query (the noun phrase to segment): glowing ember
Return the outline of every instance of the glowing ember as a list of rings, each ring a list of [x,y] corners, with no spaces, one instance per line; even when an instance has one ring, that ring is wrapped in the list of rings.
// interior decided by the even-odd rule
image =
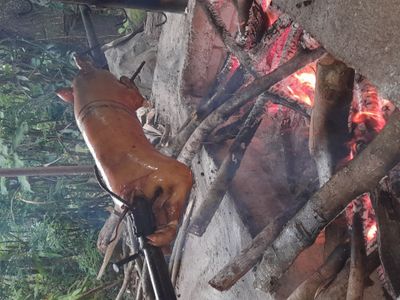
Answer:
[[[374,240],[376,236],[377,232],[377,226],[375,222],[369,229],[367,233],[367,240],[370,241]]]
[[[308,73],[304,72],[304,73],[294,75],[302,84],[306,84],[307,85],[313,89],[315,89],[316,79],[316,77],[314,73]]]
[[[312,65],[310,65],[292,75],[283,82],[286,88],[286,92],[285,94],[289,97],[297,100],[301,103],[303,103],[309,106],[313,106],[313,102],[315,87],[316,77]]]

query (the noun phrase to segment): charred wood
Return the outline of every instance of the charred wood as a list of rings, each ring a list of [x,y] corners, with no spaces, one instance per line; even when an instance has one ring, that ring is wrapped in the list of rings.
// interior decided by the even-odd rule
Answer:
[[[257,288],[267,291],[275,291],[279,284],[279,280],[298,255],[302,251],[313,243],[320,231],[346,207],[351,200],[368,191],[400,161],[400,149],[398,145],[400,141],[400,112],[394,112],[387,125],[377,137],[357,157],[335,174],[331,178],[319,191],[312,196],[304,207],[285,227],[265,253],[257,271],[257,276],[255,284]]]
[[[261,121],[265,111],[266,98],[259,97],[257,100],[243,126],[239,132],[223,161],[219,169],[216,177],[204,199],[197,211],[197,215],[193,216],[193,221],[189,228],[189,232],[199,236],[203,235],[220,204],[226,192],[240,165],[248,145],[249,145]]]
[[[256,62],[260,56],[265,54],[270,48],[278,38],[292,23],[291,18],[286,14],[282,14],[267,30],[262,38],[260,43],[252,49],[252,57],[254,55]]]
[[[231,123],[219,129],[208,138],[207,142],[213,144],[218,144],[230,139],[234,139],[238,134],[240,130],[247,118],[251,110],[252,109],[249,109],[239,118]]]
[[[209,281],[209,284],[216,289],[222,291],[229,289],[252,268],[260,261],[264,252],[279,234],[284,226],[302,207],[305,203],[317,189],[317,181],[313,181],[303,192],[299,193],[294,202],[296,206],[288,210],[283,213],[270,223],[254,238],[249,246],[242,250],[240,254],[235,257]]]
[[[350,253],[350,247],[348,243],[338,245],[335,249],[328,257],[322,266],[309,278],[300,285],[296,289],[288,298],[288,300],[303,300],[314,299],[316,293],[319,287],[336,276],[340,271],[342,269],[348,258]]]
[[[222,105],[203,120],[201,124],[196,129],[187,141],[178,158],[182,162],[189,165],[195,155],[201,147],[203,142],[214,128],[225,121],[227,117],[231,115],[236,110],[255,97],[266,91],[276,83],[310,63],[319,58],[324,52],[323,48],[312,51],[303,51],[286,63],[274,71],[262,77],[256,79],[250,84],[244,88],[228,102]]]
[[[214,28],[216,32],[220,37],[229,52],[236,56],[241,64],[252,76],[256,77],[258,76],[257,72],[253,67],[253,62],[246,52],[241,49],[236,43],[234,39],[226,28],[223,21],[216,11],[212,5],[209,0],[198,0],[197,2],[201,5],[211,24]]]
[[[325,299],[334,300],[339,300],[346,299],[346,295],[348,288],[350,269],[350,262],[348,261],[344,267],[336,277],[330,282],[329,282],[320,288],[315,296],[315,300],[327,300]],[[368,254],[367,261],[364,276],[365,284],[369,279],[370,274],[379,267],[380,263],[379,255],[377,250],[376,250],[369,255]]]
[[[317,66],[315,97],[314,105],[311,118],[309,147],[310,152],[316,163],[321,186],[327,182],[334,172],[337,165],[347,157],[350,151],[347,144],[350,139],[348,124],[349,115],[353,94],[354,70],[348,67],[343,63],[335,59],[331,55],[326,55],[318,61]]]
[[[351,243],[351,254],[350,267],[349,280],[347,292],[346,300],[359,300],[363,299],[364,285],[365,270],[366,254],[365,244],[362,220],[359,212],[354,213],[352,228]]]
[[[309,146],[310,153],[316,163],[320,185],[323,186],[331,177],[340,163],[341,163],[350,155],[350,150],[347,145],[350,139],[348,123],[350,108],[353,97],[354,70],[348,67],[340,61],[327,54],[317,62],[317,67],[315,97],[313,110],[311,116]],[[340,214],[325,230],[325,247],[324,252],[326,258],[333,250],[337,245],[343,243],[347,238],[347,225],[344,214]]]
[[[388,292],[395,298],[400,296],[400,213],[399,215],[400,207],[399,199],[392,188],[391,183],[397,175],[396,172],[391,172],[390,176],[383,179],[375,190],[371,194],[371,198],[376,216],[378,231],[378,248],[384,272],[386,282],[388,286]]]

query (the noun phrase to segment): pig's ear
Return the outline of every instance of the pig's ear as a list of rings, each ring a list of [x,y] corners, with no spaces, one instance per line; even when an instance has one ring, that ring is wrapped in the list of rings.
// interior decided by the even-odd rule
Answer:
[[[66,102],[74,104],[74,100],[73,89],[69,87],[70,88],[61,88],[56,91],[57,96],[59,97]]]

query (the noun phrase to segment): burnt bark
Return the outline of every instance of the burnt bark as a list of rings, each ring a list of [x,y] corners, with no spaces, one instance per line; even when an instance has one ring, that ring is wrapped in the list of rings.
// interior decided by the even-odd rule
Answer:
[[[347,292],[346,300],[363,300],[365,270],[366,254],[362,220],[359,212],[355,212],[353,218],[352,230],[351,241],[351,254],[350,267],[349,280]]]
[[[314,272],[312,276],[305,281],[299,286],[296,289],[288,298],[287,300],[303,300],[314,299],[316,293],[319,287],[336,275],[342,268],[346,262],[349,256],[350,252],[350,247],[348,243],[342,244],[336,247],[334,251],[330,254],[322,266],[318,270]]]
[[[395,172],[391,172],[390,176],[381,181],[377,188],[371,193],[371,198],[376,216],[378,231],[378,245],[379,253],[384,271],[386,283],[389,285],[389,293],[396,297],[400,297],[400,202],[398,197],[394,191],[391,184],[394,178],[398,176]]]
[[[362,194],[371,190],[379,181],[384,176],[399,162],[400,156],[400,112],[395,111],[392,115],[387,125],[377,137],[353,160],[338,172],[316,193],[312,196],[302,210],[289,222],[265,253],[257,271],[255,286],[260,289],[271,292],[276,290],[279,284],[279,279],[302,251],[313,243],[319,232],[345,208],[351,200]]]

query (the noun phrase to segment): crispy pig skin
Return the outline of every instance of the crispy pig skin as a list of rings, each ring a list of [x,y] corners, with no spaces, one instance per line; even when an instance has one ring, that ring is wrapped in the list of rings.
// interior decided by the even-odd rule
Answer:
[[[141,125],[134,111],[141,106],[144,99],[133,84],[129,86],[120,82],[108,71],[96,69],[88,63],[77,60],[77,65],[81,69],[78,75],[74,80],[72,88],[61,89],[57,93],[60,97],[68,102],[73,102],[75,118],[87,144],[106,183],[111,190],[128,202],[132,202],[135,196],[143,196],[148,199],[153,199],[153,210],[159,230],[147,238],[156,246],[168,245],[175,236],[179,217],[182,209],[192,187],[192,175],[189,168],[176,160],[161,154],[152,146],[145,136]]]

